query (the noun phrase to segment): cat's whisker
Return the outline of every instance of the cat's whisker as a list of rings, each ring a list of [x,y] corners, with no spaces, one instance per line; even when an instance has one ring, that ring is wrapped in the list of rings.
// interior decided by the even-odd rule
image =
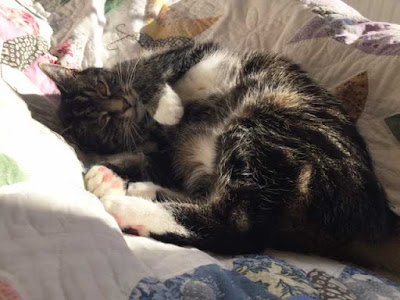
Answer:
[[[138,129],[137,129],[135,124],[133,122],[132,126],[132,130],[133,129],[137,137],[142,141],[144,141],[144,138],[139,134]]]
[[[119,82],[122,83],[123,81],[123,61],[121,61],[118,63],[118,67],[119,73],[118,71],[119,78]]]
[[[138,137],[143,140],[142,137],[141,137],[133,126],[134,126],[133,120],[129,119],[125,119],[122,124],[124,129],[124,139],[126,148],[130,151],[135,150],[139,149],[138,148],[135,141],[137,139],[136,138],[133,133],[132,130],[133,129]]]
[[[130,74],[128,81],[129,86],[133,81],[136,69],[136,68],[138,64],[141,59],[141,51],[139,51],[139,54],[135,64],[133,68],[130,73]]]
[[[128,81],[127,81],[129,85],[131,85],[134,79],[134,78],[136,67],[138,63],[140,58],[136,61],[136,62],[134,66],[132,67],[134,68],[129,68],[130,72],[128,76]]]
[[[131,149],[132,151],[131,146],[128,135],[125,131],[123,134],[123,148],[127,150],[127,151],[131,151]]]
[[[59,134],[62,135],[64,134],[72,128],[72,125],[69,126],[60,131]]]
[[[126,123],[126,129],[124,129],[128,132],[130,132],[131,136],[132,139],[135,140],[135,136],[134,138],[133,133],[134,132],[137,138],[140,139],[141,142],[145,140],[144,139],[139,133],[135,123],[133,119],[129,118]]]
[[[129,137],[129,133],[130,132],[126,131],[125,125],[125,121],[122,122],[123,132],[123,145],[125,149],[126,147],[126,150],[131,151],[131,147]]]

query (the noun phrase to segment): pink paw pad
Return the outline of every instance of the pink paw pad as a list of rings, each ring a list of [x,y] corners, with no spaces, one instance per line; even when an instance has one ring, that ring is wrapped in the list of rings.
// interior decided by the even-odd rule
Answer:
[[[121,182],[116,180],[116,181],[113,182],[111,186],[113,188],[121,188],[122,185]]]
[[[103,176],[103,181],[106,182],[110,182],[114,177],[115,176],[111,173],[109,173]]]

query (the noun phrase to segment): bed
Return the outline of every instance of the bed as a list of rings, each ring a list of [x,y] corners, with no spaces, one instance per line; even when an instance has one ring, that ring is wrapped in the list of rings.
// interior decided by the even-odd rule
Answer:
[[[2,0],[0,4],[0,291],[0,299],[297,299],[400,299],[400,286],[387,277],[348,264],[319,257],[269,250],[258,254],[231,257],[214,255],[194,248],[184,248],[122,233],[113,217],[106,213],[98,199],[84,189],[82,176],[93,157],[81,152],[62,138],[62,127],[56,113],[60,100],[58,88],[38,69],[38,62],[47,62],[75,68],[110,66],[119,60],[137,57],[143,49],[178,46],[198,41],[212,39],[235,50],[254,49],[283,53],[299,64],[341,99],[366,140],[374,160],[377,173],[387,192],[394,211],[400,213],[400,84],[400,25],[367,20],[357,11],[339,0],[233,0],[221,1],[199,0]]]

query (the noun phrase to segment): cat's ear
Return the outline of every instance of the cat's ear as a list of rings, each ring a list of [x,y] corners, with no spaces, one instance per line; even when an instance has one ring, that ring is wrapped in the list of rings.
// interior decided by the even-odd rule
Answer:
[[[57,86],[60,90],[62,92],[68,93],[69,92],[75,87],[76,75],[76,70],[63,67],[58,65],[45,63],[39,63],[39,68],[51,79],[52,79]]]

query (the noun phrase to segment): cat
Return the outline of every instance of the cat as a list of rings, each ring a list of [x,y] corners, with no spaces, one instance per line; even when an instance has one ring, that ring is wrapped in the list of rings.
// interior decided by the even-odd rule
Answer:
[[[241,53],[228,50],[215,43],[208,42],[148,53],[135,60],[121,63],[111,69],[93,68],[80,71],[42,63],[41,68],[59,87],[62,97],[60,116],[69,133],[84,151],[109,154],[124,153],[91,168],[85,177],[87,189],[96,194],[125,231],[184,246],[192,246],[217,253],[230,254],[255,252],[270,248],[308,252],[346,259],[375,268],[382,267],[400,274],[399,244],[396,229],[399,218],[391,210],[385,193],[374,172],[372,161],[364,141],[344,110],[340,101],[318,84],[299,66],[281,55],[251,51]]]

